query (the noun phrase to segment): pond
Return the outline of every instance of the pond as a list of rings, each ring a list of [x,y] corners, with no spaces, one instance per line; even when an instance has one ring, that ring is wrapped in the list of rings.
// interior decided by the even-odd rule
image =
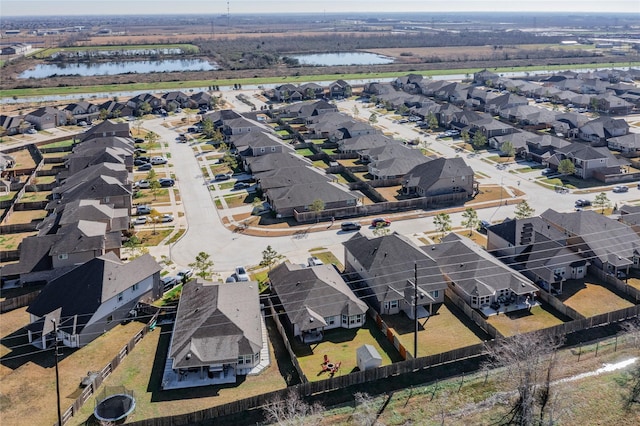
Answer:
[[[180,48],[155,48],[153,49],[127,49],[105,50],[90,50],[68,51],[63,51],[55,53],[51,55],[52,58],[65,57],[69,58],[98,57],[130,56],[140,56],[163,55],[176,55],[184,53],[184,50]]]
[[[27,70],[21,73],[18,77],[23,79],[32,78],[46,78],[54,76],[67,76],[71,75],[88,76],[111,75],[134,73],[170,72],[191,71],[209,71],[218,69],[217,64],[213,64],[201,59],[166,59],[168,60],[146,61],[120,61],[114,62],[92,63],[54,64],[41,64],[32,69]]]
[[[349,65],[372,65],[389,64],[394,62],[393,58],[377,54],[360,52],[341,52],[337,53],[328,53],[314,54],[292,55],[290,57],[298,60],[300,64],[305,65],[330,66]]]

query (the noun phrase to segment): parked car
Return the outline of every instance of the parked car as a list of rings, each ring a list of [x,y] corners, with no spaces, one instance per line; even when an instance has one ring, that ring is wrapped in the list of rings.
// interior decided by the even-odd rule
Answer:
[[[361,229],[361,225],[359,223],[355,222],[343,222],[341,225],[341,230],[344,231],[360,230]]]
[[[144,179],[143,180],[137,181],[134,183],[134,187],[137,188],[142,189],[146,189],[150,188],[151,184],[152,183],[148,180]]]
[[[142,138],[135,138],[134,141],[134,143],[145,143],[145,140]]]
[[[486,232],[488,227],[492,226],[490,222],[485,220],[481,220],[478,227],[478,230]]]
[[[171,214],[162,214],[164,215],[160,216],[160,221],[163,223],[171,222],[174,220],[174,216]]]
[[[314,256],[308,258],[308,266],[313,266],[324,265],[324,264],[321,260]]]
[[[371,225],[371,226],[375,228],[379,226],[383,226],[384,227],[390,226],[391,222],[391,221],[385,218],[376,218],[372,220]]]
[[[160,165],[165,164],[169,161],[167,159],[161,156],[153,156],[150,161],[152,165]]]
[[[26,133],[31,134],[37,134],[37,130],[32,128],[31,128],[27,130]]]
[[[582,199],[578,199],[575,203],[575,207],[584,207],[592,205],[590,200]]]
[[[215,178],[216,181],[221,181],[228,180],[230,179],[230,175],[228,174],[216,174],[214,178]]]
[[[152,165],[151,163],[145,163],[141,165],[137,168],[137,171],[147,171],[151,170],[153,166]]]
[[[140,215],[149,214],[151,213],[151,209],[149,206],[145,205],[141,205],[136,207],[136,215]]]
[[[159,181],[159,182],[162,187],[171,187],[175,185],[175,183],[174,179],[168,178],[161,178],[157,180]]]
[[[193,270],[191,269],[181,269],[177,274],[177,279],[181,281],[182,282],[188,280],[189,278],[193,276]]]
[[[133,225],[143,225],[147,223],[148,219],[146,216],[138,216],[132,221]]]
[[[226,278],[225,283],[230,283],[237,282],[237,281],[234,275],[231,275]]]
[[[142,148],[135,148],[134,150],[134,154],[138,155],[139,154],[147,153],[147,150]]]
[[[547,176],[551,174],[555,173],[554,169],[546,168],[540,173],[544,176]]]
[[[243,266],[238,266],[235,268],[235,272],[234,276],[238,282],[246,281],[249,281],[249,276],[246,270]]]
[[[616,186],[613,188],[613,192],[618,193],[622,193],[627,192],[629,188],[627,186],[621,185],[620,186]]]
[[[177,278],[173,276],[165,276],[160,279],[161,283],[163,286],[163,292],[165,292],[169,290],[175,286],[178,282]]]
[[[249,183],[243,182],[238,182],[234,184],[233,189],[235,190],[239,190],[249,188],[251,185]]]

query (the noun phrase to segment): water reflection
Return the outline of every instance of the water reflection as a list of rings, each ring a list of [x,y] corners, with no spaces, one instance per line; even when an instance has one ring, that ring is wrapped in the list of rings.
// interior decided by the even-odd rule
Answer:
[[[190,71],[209,71],[218,69],[217,64],[213,64],[201,59],[166,59],[168,60],[146,61],[128,61],[88,63],[46,64],[39,64],[35,68],[24,71],[19,76],[19,78],[45,78],[55,76],[68,76],[73,75],[86,76],[113,75],[135,73],[171,72]]]

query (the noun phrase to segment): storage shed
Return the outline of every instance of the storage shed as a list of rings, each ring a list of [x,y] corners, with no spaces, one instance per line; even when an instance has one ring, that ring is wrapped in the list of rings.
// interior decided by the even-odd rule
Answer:
[[[368,344],[360,346],[356,351],[357,359],[357,364],[358,368],[362,371],[366,370],[380,367],[382,363],[382,358],[376,349],[376,348]]]

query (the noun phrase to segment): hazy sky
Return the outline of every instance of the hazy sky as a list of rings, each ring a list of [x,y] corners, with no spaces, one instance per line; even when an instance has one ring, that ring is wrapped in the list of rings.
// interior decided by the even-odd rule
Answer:
[[[367,12],[406,12],[410,11],[425,12],[490,11],[579,12],[615,12],[640,13],[640,0],[536,0],[532,1],[502,0],[483,1],[479,0],[463,0],[445,1],[423,0],[405,2],[385,0],[327,0],[323,1],[303,0],[227,0],[114,0],[108,1],[94,0],[0,0],[0,16],[68,15],[143,14],[222,14],[227,12],[227,2],[231,14],[255,13],[321,13],[362,11]]]

